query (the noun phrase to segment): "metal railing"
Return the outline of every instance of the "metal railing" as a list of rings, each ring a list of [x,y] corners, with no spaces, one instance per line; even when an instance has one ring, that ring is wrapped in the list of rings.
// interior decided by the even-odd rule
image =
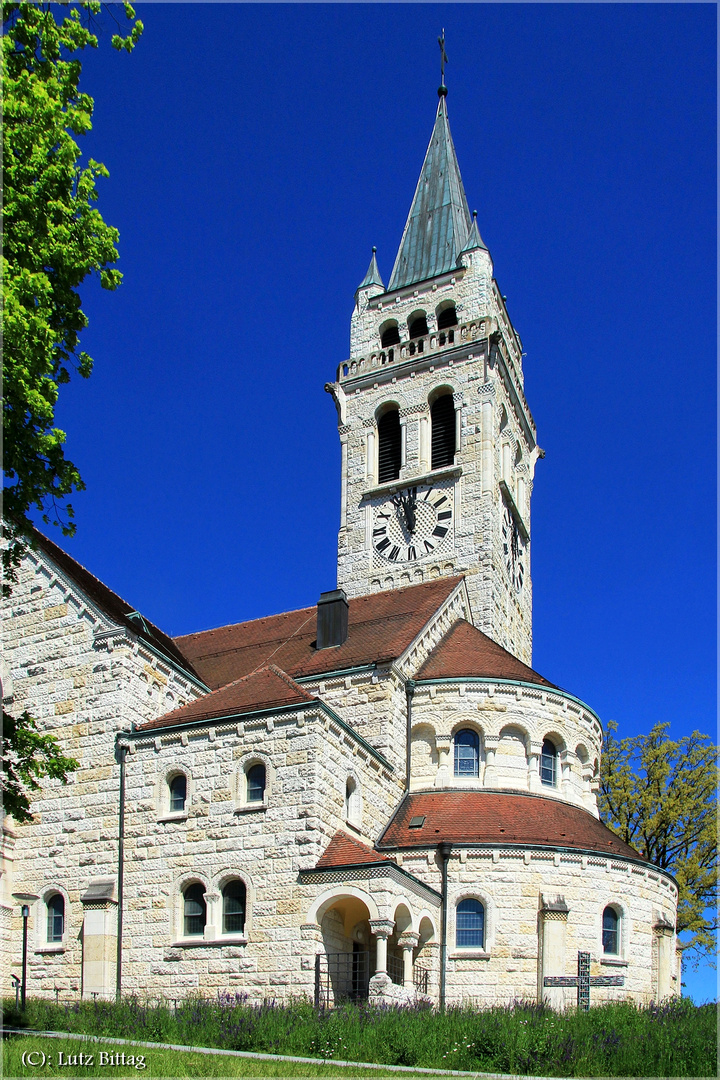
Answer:
[[[369,951],[355,951],[350,953],[317,954],[315,960],[315,1006],[327,1008],[333,1007],[343,1000],[357,1001],[367,999],[369,994]]]
[[[393,983],[400,986],[404,985],[404,965],[402,959],[391,954],[387,956],[387,973]]]

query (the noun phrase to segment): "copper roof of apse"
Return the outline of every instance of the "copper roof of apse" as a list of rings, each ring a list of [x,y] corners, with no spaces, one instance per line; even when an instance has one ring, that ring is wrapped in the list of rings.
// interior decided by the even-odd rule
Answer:
[[[238,715],[261,710],[281,710],[290,706],[313,702],[317,700],[296,683],[284,672],[273,665],[268,665],[249,675],[239,679],[154,720],[139,726],[137,730],[142,731]]]
[[[441,843],[511,845],[577,849],[639,860],[641,856],[588,811],[555,798],[501,790],[447,791],[411,793],[402,803],[377,844],[380,850],[426,847]],[[422,827],[409,828],[413,817],[425,817]]]
[[[416,680],[459,677],[487,677],[534,683],[553,689],[557,687],[465,620],[460,620],[453,625],[425,661],[416,676]]]
[[[320,650],[314,647],[316,636],[316,606],[175,638],[176,647],[187,657],[209,686],[215,689],[270,663],[276,664],[294,678],[342,670],[353,667],[393,661],[401,655],[461,581],[462,577],[453,577],[349,599],[348,637],[342,645]]]

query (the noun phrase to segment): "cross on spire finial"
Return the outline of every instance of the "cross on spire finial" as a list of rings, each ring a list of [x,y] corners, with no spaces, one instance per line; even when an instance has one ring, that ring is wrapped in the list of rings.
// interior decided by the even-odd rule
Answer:
[[[438,43],[440,47],[441,55],[441,84],[438,90],[438,95],[441,97],[447,96],[447,88],[445,85],[444,68],[448,60],[445,49],[445,31],[443,27],[442,36],[438,38]]]

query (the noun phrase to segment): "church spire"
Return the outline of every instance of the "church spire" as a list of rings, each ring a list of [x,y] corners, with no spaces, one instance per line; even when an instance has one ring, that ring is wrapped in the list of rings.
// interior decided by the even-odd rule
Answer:
[[[380,286],[384,291],[384,285],[379,270],[376,258],[376,247],[372,247],[372,258],[367,272],[363,280],[356,291],[356,295],[362,289],[372,286]]]
[[[468,240],[471,229],[471,219],[448,122],[445,87],[442,85],[434,127],[388,287],[389,291],[433,277],[456,267],[459,254]]]

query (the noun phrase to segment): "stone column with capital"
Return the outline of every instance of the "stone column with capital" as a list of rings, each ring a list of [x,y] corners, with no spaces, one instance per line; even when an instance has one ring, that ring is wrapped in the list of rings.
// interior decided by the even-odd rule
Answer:
[[[376,937],[376,975],[385,975],[387,978],[387,940],[392,933],[395,925],[394,920],[382,919],[368,920],[372,934]]]
[[[449,785],[451,777],[449,759],[451,744],[451,736],[449,735],[436,735],[436,747],[438,754],[438,768],[435,781],[435,787],[442,788]]]
[[[206,922],[203,935],[204,940],[214,940],[220,936],[222,927],[222,899],[221,894],[217,891],[209,891],[203,894],[206,905]]]
[[[535,792],[540,793],[542,789],[539,770],[539,760],[541,755],[542,747],[541,743],[530,742],[528,754],[528,788],[530,792]]]
[[[497,786],[497,775],[495,761],[495,756],[500,737],[485,737],[485,754],[486,758],[484,771],[483,786],[492,788]]]
[[[406,989],[413,990],[414,986],[413,975],[413,951],[417,946],[419,942],[419,934],[412,931],[406,931],[398,937],[398,945],[403,949],[403,983]]]

